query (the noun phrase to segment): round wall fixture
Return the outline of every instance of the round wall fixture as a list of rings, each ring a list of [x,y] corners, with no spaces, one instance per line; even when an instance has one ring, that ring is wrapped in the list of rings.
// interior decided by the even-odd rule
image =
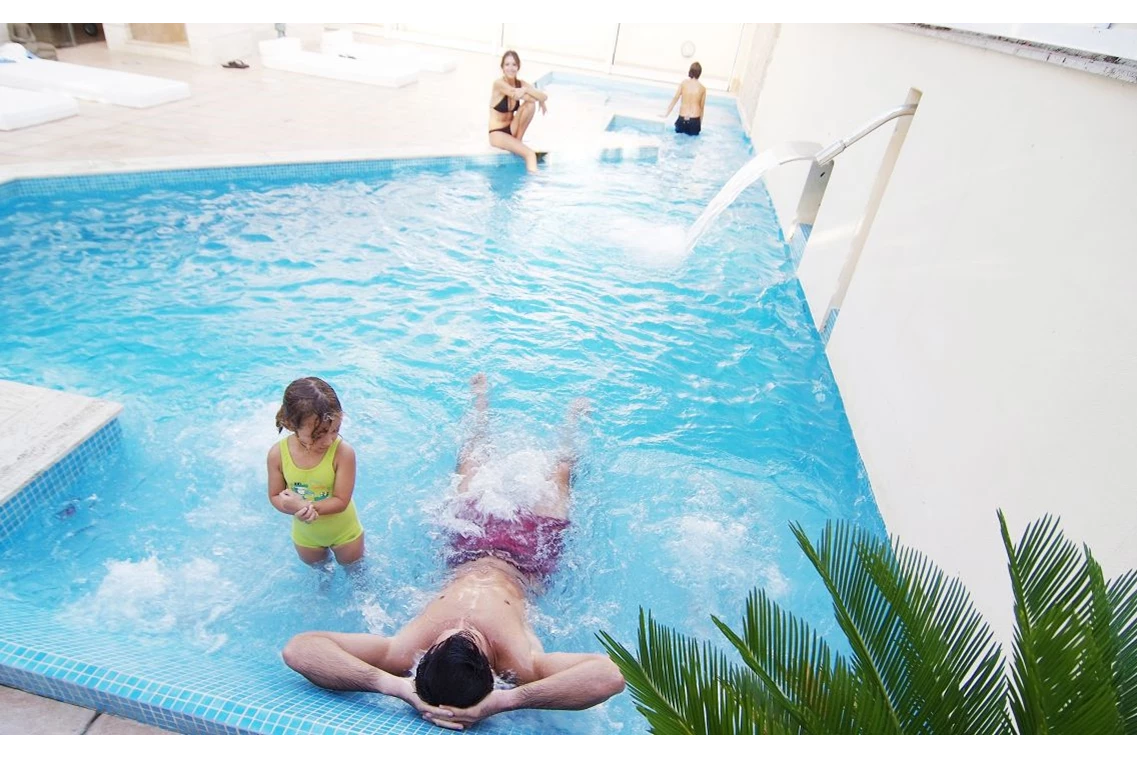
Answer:
[[[689,58],[693,56],[695,52],[695,43],[689,40],[682,43],[681,48],[681,55],[686,58]]]

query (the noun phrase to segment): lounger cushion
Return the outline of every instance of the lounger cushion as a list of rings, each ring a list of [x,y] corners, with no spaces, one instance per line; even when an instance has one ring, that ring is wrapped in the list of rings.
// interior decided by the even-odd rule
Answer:
[[[0,87],[0,130],[7,131],[22,128],[77,115],[79,111],[77,100],[69,96],[3,87]]]

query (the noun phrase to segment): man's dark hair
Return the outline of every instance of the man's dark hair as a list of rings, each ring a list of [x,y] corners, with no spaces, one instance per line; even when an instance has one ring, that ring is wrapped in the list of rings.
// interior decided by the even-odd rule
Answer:
[[[697,79],[701,76],[702,68],[698,62],[695,62],[690,66],[688,75],[692,78]]]
[[[434,645],[420,659],[415,676],[415,688],[419,698],[432,705],[446,705],[462,708],[470,707],[485,698],[493,690],[493,674],[489,661],[467,633],[459,632]]]

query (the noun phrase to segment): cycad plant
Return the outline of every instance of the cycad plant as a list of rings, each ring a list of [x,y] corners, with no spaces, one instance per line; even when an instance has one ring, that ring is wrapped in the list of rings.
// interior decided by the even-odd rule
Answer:
[[[820,636],[757,588],[747,597],[741,635],[713,615],[712,620],[738,653],[740,664],[709,643],[696,641],[660,624],[641,609],[636,656],[603,631],[598,636],[623,674],[638,708],[656,734],[1048,734],[1137,733],[1137,572],[1131,571],[1108,583],[1088,548],[1077,549],[1058,528],[1058,519],[1047,516],[1029,525],[1018,544],[1012,544],[1002,512],[998,514],[1014,595],[1015,626],[1012,659],[1007,667],[1000,646],[957,579],[950,578],[919,552],[885,541],[847,523],[829,523],[815,545],[797,524],[790,528],[830,594],[837,623],[847,639],[851,655],[836,654]]]

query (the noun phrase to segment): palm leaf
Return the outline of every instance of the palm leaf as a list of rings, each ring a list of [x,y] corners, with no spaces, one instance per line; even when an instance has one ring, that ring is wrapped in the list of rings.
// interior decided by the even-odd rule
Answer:
[[[761,719],[754,700],[762,697],[760,688],[748,681],[737,665],[729,663],[724,654],[706,643],[701,644],[659,624],[641,608],[638,638],[638,657],[634,656],[606,632],[599,632],[598,637],[623,675],[639,711],[645,716],[653,734],[752,734],[760,731]]]
[[[886,705],[885,714],[888,725],[876,733],[902,733],[902,720],[894,708],[881,670],[870,648],[870,638],[891,641],[894,637],[894,621],[887,612],[886,600],[861,566],[861,558],[858,548],[867,540],[867,534],[844,522],[827,522],[821,539],[815,549],[799,524],[790,525],[799,545],[820,576],[831,597],[837,622],[848,639],[852,651],[853,669],[865,690],[862,696]]]
[[[895,543],[892,547],[877,538],[865,537],[858,548],[864,568],[885,601],[879,628],[892,634],[864,634],[906,733],[957,734],[1005,734],[1011,729],[1005,713],[1006,692],[1002,669],[1002,652],[991,631],[972,604],[966,588],[956,579],[947,579],[941,570],[920,552]],[[860,604],[850,602],[849,606],[855,614]]]
[[[1112,613],[1110,624],[1116,643],[1116,652],[1113,668],[1113,680],[1124,733],[1132,735],[1137,733],[1137,571],[1130,571],[1108,584],[1108,600]]]
[[[770,702],[779,709],[780,722],[791,732],[822,734],[851,734],[863,731],[876,732],[887,730],[888,722],[883,709],[866,698],[866,691],[856,679],[845,660],[832,654],[828,646],[807,624],[784,611],[761,591],[755,589],[748,598],[742,638],[717,618],[713,619],[766,689]]]
[[[1095,628],[1095,579],[1096,561],[1086,560],[1058,528],[1058,519],[1047,516],[1029,525],[1018,545],[1013,545],[1001,510],[998,514],[1014,596],[1014,653],[1011,671],[1010,706],[1019,732],[1037,734],[1093,734],[1121,732],[1123,725],[1113,682],[1112,661],[1107,659],[1110,647],[1101,628],[1101,584],[1098,580],[1098,623]]]

